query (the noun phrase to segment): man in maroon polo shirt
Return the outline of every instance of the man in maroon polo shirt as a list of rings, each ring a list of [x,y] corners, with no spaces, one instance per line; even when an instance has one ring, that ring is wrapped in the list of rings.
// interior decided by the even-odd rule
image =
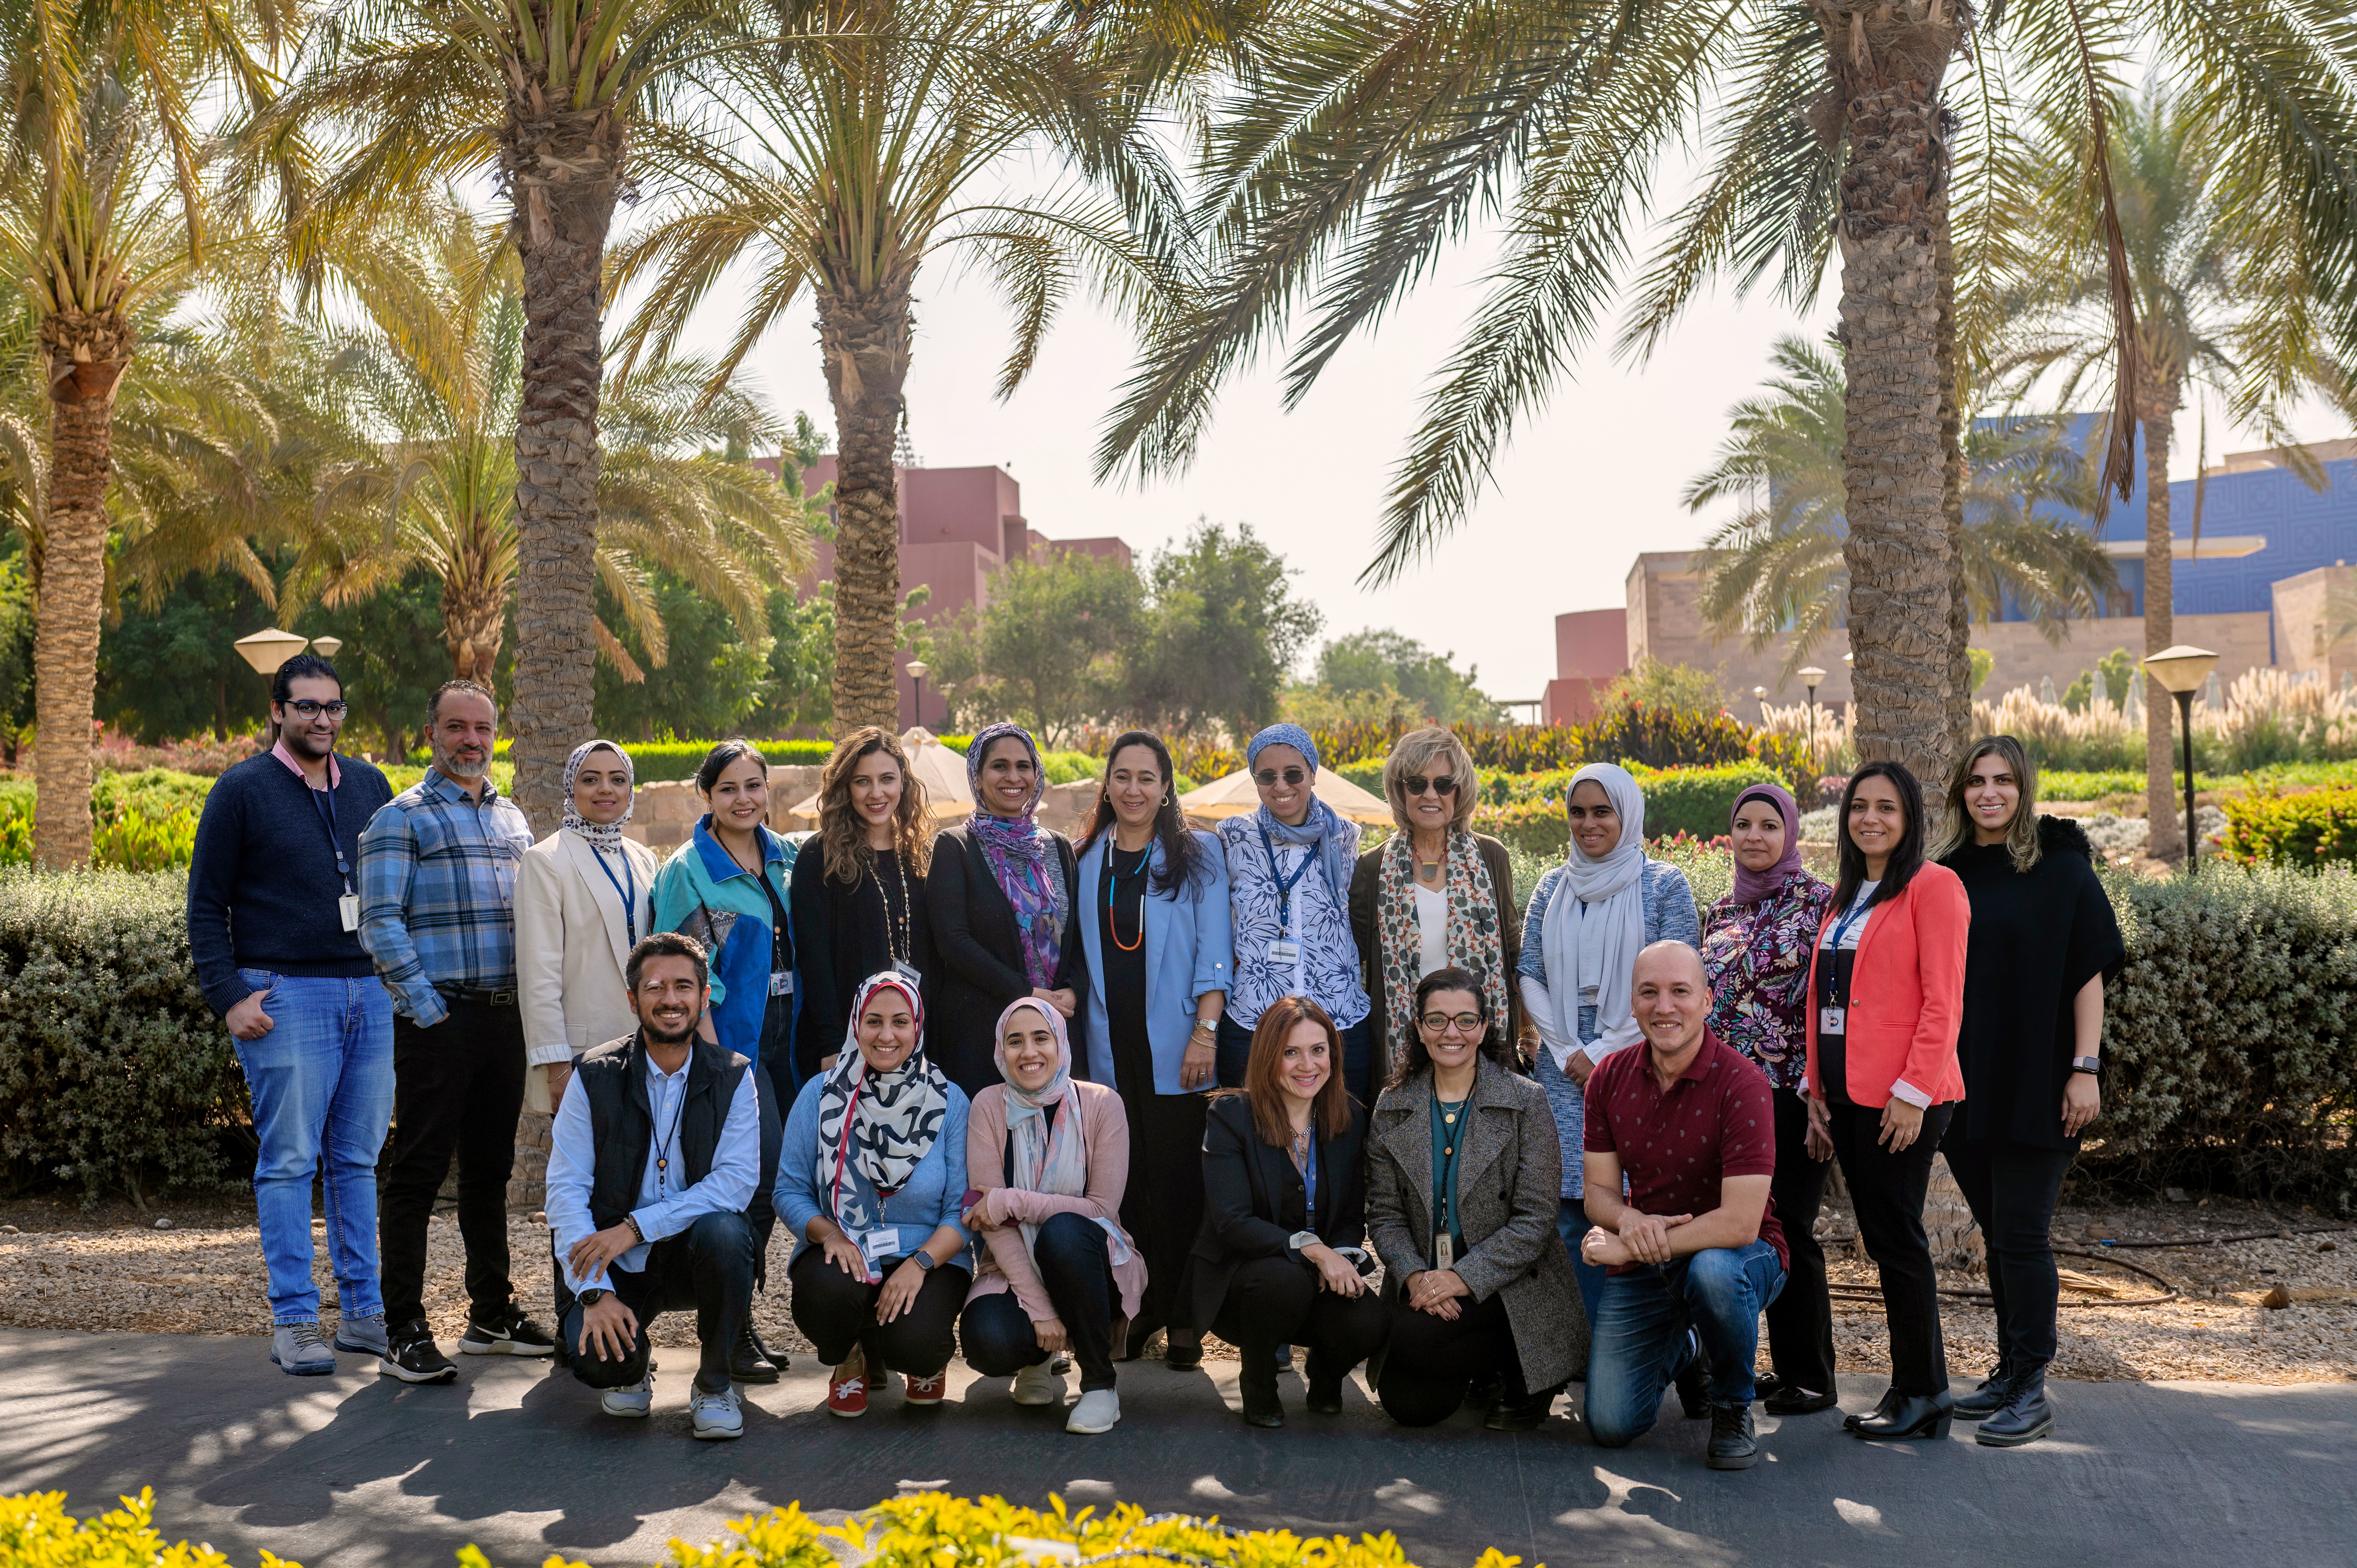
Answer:
[[[1586,1088],[1585,1209],[1593,1226],[1582,1241],[1584,1258],[1609,1270],[1593,1332],[1584,1412],[1595,1442],[1609,1448],[1625,1445],[1652,1427],[1666,1387],[1688,1371],[1706,1372],[1712,1426],[1706,1463],[1717,1469],[1747,1469],[1758,1461],[1750,1413],[1760,1315],[1783,1287],[1789,1259],[1769,1193],[1775,1162],[1770,1085],[1754,1065],[1707,1031],[1712,993],[1697,952],[1684,943],[1663,940],[1639,953],[1633,973],[1633,1011],[1648,1048],[1612,1053],[1595,1069]]]

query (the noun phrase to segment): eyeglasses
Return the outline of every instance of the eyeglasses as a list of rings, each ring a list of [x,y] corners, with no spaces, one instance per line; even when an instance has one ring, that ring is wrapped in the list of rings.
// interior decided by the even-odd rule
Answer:
[[[1409,797],[1420,797],[1429,791],[1444,799],[1453,797],[1458,782],[1454,777],[1426,778],[1419,776],[1409,776],[1403,780],[1405,790]]]
[[[333,722],[343,722],[349,712],[349,703],[340,700],[321,703],[314,700],[296,700],[282,704],[299,717],[307,721],[324,715]]]
[[[1290,767],[1284,769],[1281,774],[1274,768],[1261,770],[1254,776],[1261,787],[1274,786],[1281,777],[1286,785],[1299,787],[1308,776],[1303,768]]]
[[[1419,1021],[1424,1030],[1429,1034],[1439,1035],[1453,1031],[1459,1034],[1471,1035],[1480,1033],[1486,1026],[1482,1017],[1477,1013],[1449,1015],[1436,1012],[1423,1015]]]

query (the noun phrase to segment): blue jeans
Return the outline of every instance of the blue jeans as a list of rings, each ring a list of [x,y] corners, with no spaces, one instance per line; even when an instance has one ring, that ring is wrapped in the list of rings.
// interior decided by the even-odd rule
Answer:
[[[274,1026],[261,1039],[234,1041],[248,1086],[258,1150],[253,1183],[274,1324],[316,1321],[321,1303],[313,1274],[311,1183],[321,1173],[328,1230],[342,1317],[367,1317],[383,1312],[377,1251],[376,1164],[387,1134],[393,1100],[393,1009],[390,995],[377,978],[292,977],[244,968],[240,976],[250,990],[267,992],[262,1005]]]
[[[1583,1198],[1561,1198],[1558,1210],[1558,1232],[1569,1254],[1587,1318],[1592,1329],[1599,1312],[1607,1273],[1604,1266],[1587,1262],[1584,1256],[1581,1242],[1591,1225],[1584,1211]]]
[[[1772,1246],[1757,1239],[1741,1248],[1706,1250],[1661,1264],[1608,1276],[1599,1316],[1593,1325],[1593,1346],[1586,1392],[1585,1417],[1595,1443],[1603,1447],[1622,1447],[1648,1431],[1655,1422],[1664,1392],[1687,1358],[1689,1326],[1698,1335],[1707,1362],[1709,1399],[1717,1405],[1748,1405],[1753,1396],[1760,1315],[1784,1285],[1785,1270]]]

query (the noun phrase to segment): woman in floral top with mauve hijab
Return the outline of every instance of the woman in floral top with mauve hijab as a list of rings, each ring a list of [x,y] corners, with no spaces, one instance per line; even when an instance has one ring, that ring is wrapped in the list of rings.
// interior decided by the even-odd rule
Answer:
[[[1700,950],[1715,998],[1708,1024],[1720,1039],[1757,1064],[1770,1082],[1775,1112],[1776,1167],[1770,1197],[1791,1250],[1787,1285],[1766,1312],[1773,1377],[1760,1380],[1769,1411],[1783,1416],[1830,1409],[1835,1401],[1832,1324],[1823,1250],[1812,1233],[1830,1165],[1809,1149],[1805,1092],[1807,985],[1812,949],[1824,918],[1832,890],[1803,867],[1799,845],[1799,811],[1793,798],[1780,786],[1762,784],[1747,788],[1734,807],[1731,824],[1735,869],[1733,890],[1706,912]]]

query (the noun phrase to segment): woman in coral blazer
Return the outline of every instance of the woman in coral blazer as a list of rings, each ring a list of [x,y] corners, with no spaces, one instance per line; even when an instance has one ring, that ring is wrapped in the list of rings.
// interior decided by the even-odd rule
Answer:
[[[1925,859],[1921,787],[1903,764],[1880,760],[1864,765],[1850,779],[1841,802],[1838,882],[1812,955],[1807,1069],[1811,1155],[1838,1158],[1867,1251],[1879,1269],[1891,1343],[1892,1382],[1874,1413],[1847,1416],[1846,1428],[1863,1437],[1946,1436],[1953,1414],[1932,1262],[1921,1217],[1932,1161],[1964,1086],[1957,1055],[1970,913],[1969,899],[1955,874]],[[1814,1215],[1779,1217],[1806,1228]]]

